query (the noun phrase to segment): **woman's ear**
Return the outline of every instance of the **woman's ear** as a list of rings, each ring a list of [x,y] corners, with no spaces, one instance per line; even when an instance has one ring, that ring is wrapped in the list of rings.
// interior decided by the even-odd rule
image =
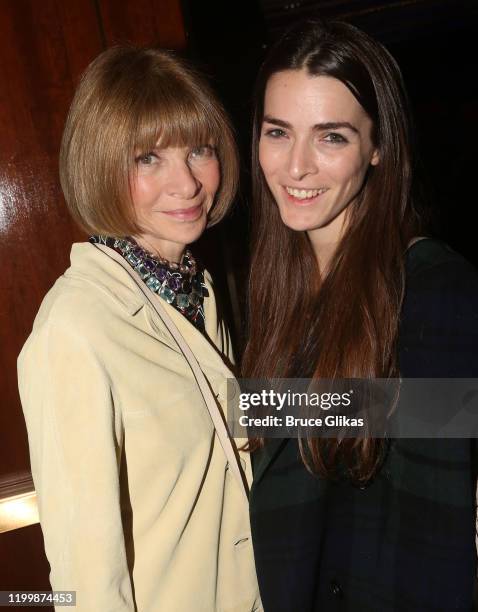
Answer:
[[[371,158],[370,163],[373,166],[375,166],[379,164],[380,158],[379,150],[377,149],[375,149],[373,153]]]

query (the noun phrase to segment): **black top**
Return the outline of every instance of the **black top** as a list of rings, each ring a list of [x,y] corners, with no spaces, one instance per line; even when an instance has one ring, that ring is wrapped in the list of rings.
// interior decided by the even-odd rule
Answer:
[[[475,480],[474,441],[468,439],[430,440],[405,439],[393,441],[381,471],[368,487],[360,489],[347,482],[328,482],[308,474],[299,458],[297,440],[274,441],[254,458],[255,478],[251,493],[251,520],[257,571],[265,612],[352,611],[468,611],[472,609],[472,597],[476,566],[475,531]],[[442,243],[429,239],[418,242],[409,249],[406,262],[407,280],[399,338],[399,364],[402,377],[478,377],[478,274],[469,263]]]

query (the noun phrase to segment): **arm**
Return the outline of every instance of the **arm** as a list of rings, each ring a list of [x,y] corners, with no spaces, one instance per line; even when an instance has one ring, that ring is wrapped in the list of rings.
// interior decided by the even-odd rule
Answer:
[[[455,378],[478,378],[478,275],[471,265],[455,254],[441,254],[444,260],[434,265],[424,266],[413,274],[409,281],[404,307],[400,348],[400,369],[404,377]],[[476,515],[475,491],[476,477],[476,441],[453,439],[436,441],[432,439],[420,441],[420,451],[431,456],[441,448],[443,465],[447,465],[444,475],[458,481],[456,475],[462,472],[471,485],[469,495],[453,495],[447,486],[448,503],[468,505],[469,513]],[[468,553],[469,565],[475,566],[477,557]],[[449,539],[454,545],[458,545],[457,537]],[[443,525],[453,525],[451,519]],[[402,441],[402,445],[414,442]],[[460,517],[454,523],[459,524]]]
[[[88,342],[75,327],[75,321],[59,321],[56,317],[54,323],[48,322],[33,333],[19,358],[19,386],[28,432],[33,476],[38,495],[40,516],[46,551],[51,567],[51,585],[54,590],[76,590],[77,611],[128,612],[135,610],[127,562],[120,506],[120,483],[119,472],[122,438],[121,422],[115,408],[107,375]]]

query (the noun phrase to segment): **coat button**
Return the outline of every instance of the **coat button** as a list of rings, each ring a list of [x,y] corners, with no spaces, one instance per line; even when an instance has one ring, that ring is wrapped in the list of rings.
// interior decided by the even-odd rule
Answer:
[[[333,595],[338,599],[342,599],[343,595],[343,593],[342,589],[340,585],[336,580],[332,580],[330,583],[330,588]]]

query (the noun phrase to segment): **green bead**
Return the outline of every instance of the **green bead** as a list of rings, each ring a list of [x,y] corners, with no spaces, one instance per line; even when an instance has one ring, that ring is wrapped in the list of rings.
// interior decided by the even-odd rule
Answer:
[[[160,297],[170,304],[172,304],[175,298],[175,293],[169,287],[165,286],[160,289],[159,293]]]
[[[179,294],[176,296],[177,300],[177,306],[180,308],[187,308],[189,305],[189,299],[188,295],[184,294]]]
[[[158,292],[158,291],[161,287],[161,282],[155,277],[154,276],[150,276],[146,282],[146,285],[154,292]]]
[[[141,261],[139,257],[137,257],[134,253],[130,252],[125,257],[128,262],[134,267],[136,267],[140,262]]]
[[[147,279],[150,274],[149,270],[145,267],[143,263],[138,264],[135,269],[139,274],[143,280]]]

